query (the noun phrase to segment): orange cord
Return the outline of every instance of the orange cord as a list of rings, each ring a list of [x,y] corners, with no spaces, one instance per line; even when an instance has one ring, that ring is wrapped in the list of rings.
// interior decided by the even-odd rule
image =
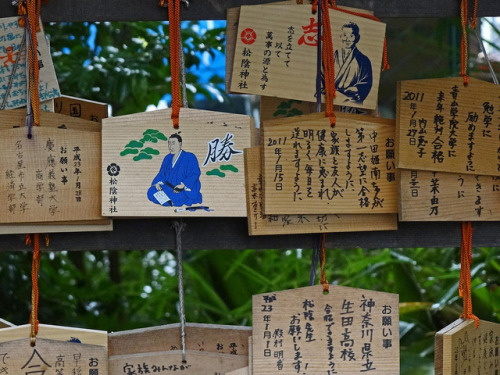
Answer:
[[[326,248],[325,246],[326,234],[322,234],[321,247],[321,256],[320,263],[321,261],[320,268],[321,266],[320,282],[323,286],[323,293],[328,293],[329,291],[329,286],[328,282],[326,278],[325,268],[326,260]]]
[[[477,328],[479,325],[479,318],[475,316],[472,312],[471,282],[472,247],[472,233],[473,231],[471,222],[462,222],[461,262],[461,266],[459,286],[459,295],[463,300],[463,311],[461,317],[467,319],[474,319]]]
[[[180,45],[181,41],[180,30],[180,0],[168,0],[168,6],[170,42],[170,55],[171,77],[172,110],[171,117],[174,129],[179,129],[179,117],[180,109],[182,106],[180,86]],[[165,3],[165,0],[160,0],[159,5],[164,7]]]
[[[460,10],[461,8],[461,24],[462,28],[461,49],[461,69],[460,74],[463,78],[463,82],[464,86],[467,86],[470,80],[470,78],[467,74],[468,47],[467,32],[468,5],[468,0],[462,0]]]
[[[38,318],[38,310],[39,294],[38,281],[40,266],[41,255],[40,252],[40,234],[33,234],[34,241],[34,248],[32,264],[32,305],[30,318],[31,330],[30,334],[31,342],[31,346],[35,346],[39,323]]]
[[[29,88],[31,100],[31,105],[33,112],[35,126],[40,126],[40,111],[39,88],[39,75],[38,48],[37,31],[40,31],[40,18],[41,0],[26,0],[26,8],[19,7],[21,14],[27,14],[31,43],[27,43],[27,51],[30,65],[29,70],[30,79],[29,84]]]

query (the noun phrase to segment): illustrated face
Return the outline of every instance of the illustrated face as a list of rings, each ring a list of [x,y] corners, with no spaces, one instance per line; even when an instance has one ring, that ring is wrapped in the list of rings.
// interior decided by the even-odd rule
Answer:
[[[344,48],[352,48],[356,43],[356,36],[353,32],[353,29],[349,27],[346,27],[342,29],[341,34],[341,40]]]
[[[182,145],[183,144],[179,142],[178,139],[174,138],[169,138],[168,141],[168,146],[170,153],[175,154],[179,153],[181,149]]]

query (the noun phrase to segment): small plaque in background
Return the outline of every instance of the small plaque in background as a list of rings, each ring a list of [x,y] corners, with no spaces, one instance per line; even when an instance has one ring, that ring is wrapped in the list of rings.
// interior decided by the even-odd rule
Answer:
[[[500,175],[500,150],[499,145],[500,129],[498,125],[500,86],[472,78],[466,88],[461,77],[455,78],[431,79],[398,82],[396,147],[397,155],[397,167],[404,169],[427,170],[443,172],[462,173],[477,175]]]
[[[5,320],[0,318],[0,329],[5,328],[12,327],[15,325]]]
[[[308,373],[322,374],[335,373],[349,375],[364,373],[387,375],[399,375],[399,295],[330,285],[330,293],[324,296],[322,285],[291,290],[261,294],[253,296],[253,375],[269,375],[279,373],[285,375],[292,375]]]
[[[441,172],[406,170],[400,170],[400,203],[399,220],[404,221],[500,221],[500,176],[482,176]]]
[[[249,235],[260,235],[306,233],[350,232],[359,231],[397,230],[397,214],[374,214],[370,215],[356,214],[348,214],[336,215],[332,214],[284,215],[265,215],[263,212],[263,188],[262,159],[261,160],[262,147],[256,147],[245,149],[245,163],[247,198],[248,222]]]
[[[498,375],[500,372],[500,324],[490,322],[481,320],[478,328],[476,328],[474,320],[467,320],[459,319],[436,333],[435,344],[435,375],[454,375],[458,374],[475,375]]]
[[[103,119],[108,117],[108,104],[84,99],[64,95],[54,100],[54,112],[78,118],[101,123]]]
[[[394,147],[395,147],[394,121],[390,120],[359,115],[352,115],[337,113],[337,122],[335,127],[331,128],[328,118],[324,118],[324,113],[314,114],[266,122],[263,128],[264,166],[264,213],[273,215],[278,214],[358,214],[397,213],[398,205]]]
[[[32,139],[27,138],[25,129],[13,129],[1,131],[0,146],[0,203],[0,223],[22,223],[94,220],[101,220],[100,209],[100,180],[99,169],[101,157],[100,132],[84,132],[46,127],[38,127],[34,130]]]
[[[316,89],[316,69],[310,68],[316,66],[318,35],[317,15],[312,15],[310,7],[302,6],[269,5],[241,6],[231,82],[231,92],[271,96],[315,102]],[[336,81],[337,95],[334,104],[372,109],[376,108],[385,31],[385,24],[343,12],[330,10],[333,44],[336,49]]]
[[[248,338],[251,334],[251,327],[205,324],[187,323],[185,329],[185,341],[187,350],[246,356],[248,355]],[[136,354],[146,352],[155,352],[175,350],[179,350],[182,348],[180,323],[167,325],[112,333],[109,334],[109,352],[110,356],[130,354]]]
[[[103,119],[102,214],[106,216],[119,217],[172,217],[191,216],[246,217],[243,149],[250,147],[252,121],[249,116],[183,108],[180,112],[180,124],[177,130],[173,128],[171,118],[171,109],[167,109]],[[159,191],[164,191],[169,198],[162,206],[154,195]]]
[[[26,106],[27,102],[26,93],[26,52],[20,49],[25,29],[18,24],[19,16],[0,18],[0,61],[0,103],[5,98],[7,84],[12,73],[14,64],[19,53],[21,54],[17,68],[15,72],[12,86],[6,102],[5,109],[11,109]],[[38,42],[39,78],[40,82],[39,87],[39,96],[41,102],[46,101],[60,96],[59,88],[48,44],[45,38],[44,31],[37,32]]]

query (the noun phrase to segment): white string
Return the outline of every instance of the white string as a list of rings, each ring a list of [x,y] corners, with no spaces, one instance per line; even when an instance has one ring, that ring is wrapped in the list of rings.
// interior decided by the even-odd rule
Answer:
[[[185,224],[179,221],[175,221],[173,224],[173,227],[176,233],[176,241],[177,263],[178,284],[179,298],[179,310],[181,330],[182,359],[182,363],[186,363],[185,328],[186,322],[184,300],[183,270],[182,242],[182,232],[185,228]]]
[[[489,59],[483,42],[481,37],[476,28],[473,28],[474,32],[476,36],[481,50],[483,54],[490,71],[491,76],[493,81],[496,85],[499,85],[499,82]]]
[[[181,77],[182,99],[182,103],[184,108],[188,108],[187,92],[186,85],[186,73],[185,62],[185,58],[182,41],[182,37],[181,39],[180,48],[180,71]]]

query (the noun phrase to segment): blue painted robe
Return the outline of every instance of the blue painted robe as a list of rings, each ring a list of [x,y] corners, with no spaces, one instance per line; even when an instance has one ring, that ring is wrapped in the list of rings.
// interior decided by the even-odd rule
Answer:
[[[174,166],[172,163],[174,154],[168,154],[163,161],[159,172],[152,182],[152,186],[148,190],[147,195],[149,200],[156,204],[160,204],[154,195],[157,191],[155,185],[159,182],[164,183],[161,187],[170,199],[172,204],[165,202],[164,206],[181,206],[183,205],[190,206],[194,204],[202,203],[201,184],[199,180],[201,173],[196,156],[192,153],[181,150]],[[179,192],[175,192],[172,186],[176,186],[183,182],[186,188]]]
[[[371,63],[368,57],[363,54],[355,47],[347,57],[343,61],[342,50],[337,50],[334,55],[335,63],[335,82],[336,90],[348,97],[348,100],[360,104],[362,104],[371,91],[373,80]],[[357,93],[349,92],[348,88],[357,88]]]

